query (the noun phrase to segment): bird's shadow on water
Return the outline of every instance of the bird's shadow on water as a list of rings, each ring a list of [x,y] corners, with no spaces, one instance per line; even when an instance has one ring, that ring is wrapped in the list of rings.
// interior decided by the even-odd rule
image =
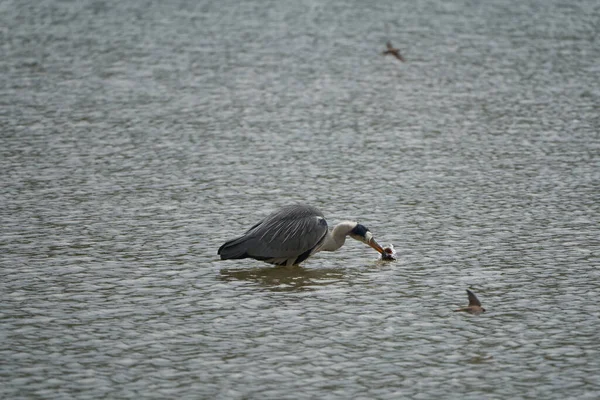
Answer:
[[[301,266],[285,267],[272,267],[245,268],[243,269],[222,269],[218,278],[224,281],[247,281],[256,283],[272,291],[307,291],[314,290],[319,286],[327,285],[344,280],[347,275],[345,268],[305,268]]]

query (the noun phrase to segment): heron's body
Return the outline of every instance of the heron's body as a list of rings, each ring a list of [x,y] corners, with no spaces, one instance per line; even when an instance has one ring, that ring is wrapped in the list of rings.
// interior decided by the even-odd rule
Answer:
[[[480,302],[473,292],[467,289],[466,291],[467,291],[469,301],[469,305],[455,310],[453,311],[461,311],[476,315],[480,314],[484,312],[485,312],[485,308],[483,308]]]
[[[314,207],[306,205],[291,205],[282,208],[268,216],[251,228],[241,237],[228,241],[219,248],[218,253],[222,259],[236,259],[251,258],[273,264],[290,266],[299,264],[318,251],[334,251],[340,248],[345,242],[346,236],[351,236],[370,245],[378,251],[383,252],[380,246],[372,239],[372,235],[366,227],[355,222],[345,221],[335,226],[332,230],[328,229],[327,223],[321,211]]]

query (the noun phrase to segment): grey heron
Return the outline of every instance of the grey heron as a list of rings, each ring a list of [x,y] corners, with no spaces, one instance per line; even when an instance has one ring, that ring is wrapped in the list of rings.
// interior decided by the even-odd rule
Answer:
[[[243,236],[226,242],[217,250],[222,260],[251,258],[273,264],[290,266],[299,264],[318,251],[335,251],[344,245],[347,235],[370,246],[380,253],[384,254],[384,249],[376,242],[368,228],[356,222],[350,221],[343,221],[330,230],[322,212],[316,208],[308,205],[295,204],[284,207],[274,212],[248,230]]]

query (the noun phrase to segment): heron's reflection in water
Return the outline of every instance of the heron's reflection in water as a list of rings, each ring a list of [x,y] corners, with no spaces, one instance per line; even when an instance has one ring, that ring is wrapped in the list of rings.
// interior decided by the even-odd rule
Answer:
[[[313,268],[308,269],[300,266],[286,267],[273,267],[269,267],[238,269],[224,269],[220,271],[220,279],[225,281],[238,280],[255,282],[264,286],[273,291],[300,291],[313,290],[318,286],[323,286],[338,282],[346,277],[345,269],[339,268],[321,268],[317,269]]]

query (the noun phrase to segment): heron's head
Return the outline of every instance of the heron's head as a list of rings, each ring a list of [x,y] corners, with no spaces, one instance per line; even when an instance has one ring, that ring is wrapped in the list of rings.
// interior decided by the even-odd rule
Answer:
[[[357,223],[355,227],[350,231],[349,235],[354,239],[362,242],[368,245],[373,248],[381,254],[385,252],[383,248],[375,241],[372,234],[366,226]]]

